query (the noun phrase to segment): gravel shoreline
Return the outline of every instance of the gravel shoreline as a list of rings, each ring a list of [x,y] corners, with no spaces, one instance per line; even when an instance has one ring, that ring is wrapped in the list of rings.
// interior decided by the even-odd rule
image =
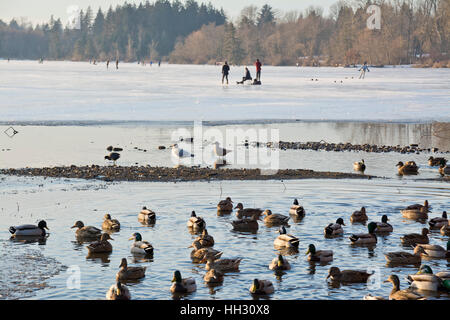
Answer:
[[[0,170],[0,174],[6,175],[23,176],[35,176],[57,178],[67,178],[93,180],[114,181],[133,181],[166,182],[189,181],[222,180],[276,180],[322,178],[329,179],[369,179],[376,177],[357,173],[321,172],[311,170],[295,169],[286,169],[273,172],[264,172],[261,175],[261,169],[221,169],[180,167],[176,168],[162,167],[140,166],[122,167],[124,166],[100,166],[96,165],[86,166],[72,166],[67,167],[4,169]]]
[[[450,153],[450,152],[441,151],[437,148],[421,148],[416,144],[412,144],[408,146],[392,146],[364,144],[361,145],[348,143],[329,143],[324,141],[316,142],[308,142],[304,143],[300,142],[289,142],[281,141],[277,144],[273,142],[268,142],[265,146],[269,148],[275,148],[277,147],[282,150],[312,150],[317,151],[319,150],[341,152],[339,151],[359,151],[379,153],[394,152],[405,154],[415,153],[418,154],[422,152],[429,152]],[[264,145],[263,143],[256,143],[257,147]]]

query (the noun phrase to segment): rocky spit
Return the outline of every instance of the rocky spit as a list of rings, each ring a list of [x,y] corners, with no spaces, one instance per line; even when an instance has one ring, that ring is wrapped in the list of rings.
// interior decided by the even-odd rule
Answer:
[[[62,178],[85,179],[89,180],[93,179],[107,181],[138,181],[161,182],[196,181],[225,180],[277,180],[318,178],[335,179],[351,178],[358,179],[370,179],[375,177],[373,176],[356,173],[320,172],[311,170],[295,169],[288,169],[269,172],[258,169],[217,169],[194,167],[180,167],[176,168],[143,166],[100,166],[96,165],[86,166],[72,166],[65,167],[26,168],[16,169],[4,169],[0,170],[0,174],[6,175],[39,177]]]
[[[427,152],[433,152],[450,153],[450,152],[443,152],[436,148],[421,148],[416,144],[412,144],[408,146],[393,146],[362,144],[363,145],[347,143],[330,143],[322,141],[318,142],[308,142],[304,143],[300,142],[289,142],[281,141],[277,144],[273,142],[267,142],[266,144],[260,143],[256,143],[255,146],[259,147],[264,145],[269,148],[278,148],[282,150],[292,149],[293,150],[312,150],[317,151],[319,150],[341,152],[339,151],[359,151],[380,153],[391,152],[395,152],[405,154]]]

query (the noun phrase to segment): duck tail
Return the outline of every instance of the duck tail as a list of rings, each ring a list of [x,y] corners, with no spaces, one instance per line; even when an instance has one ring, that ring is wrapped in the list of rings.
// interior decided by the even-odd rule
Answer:
[[[9,232],[12,234],[14,234],[16,232],[16,228],[12,226],[9,228]]]
[[[348,238],[353,242],[357,241],[358,239],[358,237],[357,236],[353,234],[354,235],[352,235]]]
[[[298,247],[299,245],[299,239],[294,239],[296,240],[292,240],[290,243],[295,247]]]
[[[145,253],[149,255],[152,255],[153,253],[153,248],[152,247],[148,247],[144,249]]]
[[[332,235],[333,233],[333,229],[329,226],[328,225],[325,229],[326,236],[327,235]]]

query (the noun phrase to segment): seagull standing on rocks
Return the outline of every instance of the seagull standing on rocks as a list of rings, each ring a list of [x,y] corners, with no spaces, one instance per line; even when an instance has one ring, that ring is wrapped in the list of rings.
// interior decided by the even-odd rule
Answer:
[[[228,150],[224,148],[221,148],[219,142],[215,142],[213,143],[214,147],[214,152],[216,155],[217,156],[222,157],[231,152],[231,150]]]
[[[189,153],[189,152],[178,147],[178,144],[175,144],[171,146],[172,150],[172,154],[176,157],[178,158],[187,157],[193,157],[194,155]]]

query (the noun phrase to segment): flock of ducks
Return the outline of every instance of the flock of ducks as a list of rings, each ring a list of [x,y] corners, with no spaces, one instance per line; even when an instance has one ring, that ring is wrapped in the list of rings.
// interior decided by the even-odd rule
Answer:
[[[285,232],[289,220],[299,221],[305,217],[305,211],[296,198],[289,210],[289,215],[275,214],[268,209],[264,210],[257,208],[245,208],[241,202],[234,207],[232,199],[228,197],[217,204],[217,215],[227,215],[236,209],[236,220],[231,222],[233,229],[256,233],[261,218],[268,227],[279,226],[279,234],[272,243],[279,253],[268,265],[269,269],[278,272],[291,270],[291,265],[285,256],[298,252],[300,238]],[[208,233],[205,220],[193,211],[186,224],[190,233],[198,236],[188,248],[193,248],[190,257],[194,263],[205,264],[206,273],[203,278],[208,285],[222,284],[224,280],[224,273],[238,271],[243,258],[222,258],[223,252],[213,248],[215,239]],[[393,266],[413,264],[420,265],[423,258],[450,259],[450,239],[446,248],[435,244],[429,244],[429,229],[424,227],[421,233],[406,234],[400,238],[402,245],[415,248],[412,253],[402,251],[385,253],[387,264]],[[450,272],[446,271],[434,274],[429,266],[422,264],[417,274],[409,275],[407,279],[411,288],[401,290],[399,277],[393,274],[384,282],[391,282],[393,287],[388,299],[397,300],[420,300],[425,298],[412,289],[435,291],[442,290],[450,290]],[[72,228],[76,228],[75,235],[79,242],[91,242],[87,247],[89,254],[99,254],[110,253],[112,249],[110,232],[120,231],[120,222],[105,213],[102,230],[93,226],[85,226],[82,221],[76,221]],[[131,299],[130,291],[123,283],[145,277],[146,267],[139,266],[133,267],[128,266],[127,259],[123,258],[116,276],[116,280],[105,295],[108,300],[126,300]],[[390,234],[394,227],[390,224],[387,215],[383,215],[380,222],[371,222],[367,225],[368,233],[352,234],[349,238],[351,245],[377,245],[377,234]],[[361,270],[341,270],[335,266],[331,266],[326,279],[338,283],[365,283],[372,274]],[[45,221],[41,221],[36,225],[11,226],[9,230],[13,238],[34,237],[46,237],[48,228]],[[195,278],[183,278],[179,270],[175,270],[170,291],[175,294],[187,294],[197,290]],[[144,241],[140,233],[135,233],[128,239],[134,241],[130,249],[131,254],[153,256],[154,248],[148,241]],[[403,216],[410,219],[428,219],[429,204],[426,200],[423,205],[417,204],[411,205],[401,210]],[[317,250],[314,244],[308,244],[307,261],[325,263],[333,262],[333,250]],[[270,295],[276,290],[270,280],[255,278],[249,288],[250,293],[257,295]],[[336,221],[325,226],[323,233],[326,238],[336,238],[343,235],[344,218],[340,217]],[[450,235],[449,221],[445,210],[441,216],[429,220],[430,229],[439,229],[443,235]],[[157,221],[155,212],[143,207],[138,216],[138,221],[145,224],[153,224]],[[368,219],[365,206],[350,215],[350,223],[366,223]],[[380,300],[384,297],[375,297],[368,294],[363,299]]]
[[[435,158],[431,155],[428,160],[428,165],[432,167],[439,167],[438,172],[443,176],[450,175],[450,168],[447,164],[447,160],[441,157],[439,158]],[[398,175],[417,175],[419,168],[414,161],[408,161],[404,163],[401,161],[397,163],[398,171]],[[355,171],[362,172],[366,171],[366,165],[363,158],[361,161],[353,163],[353,167]]]

